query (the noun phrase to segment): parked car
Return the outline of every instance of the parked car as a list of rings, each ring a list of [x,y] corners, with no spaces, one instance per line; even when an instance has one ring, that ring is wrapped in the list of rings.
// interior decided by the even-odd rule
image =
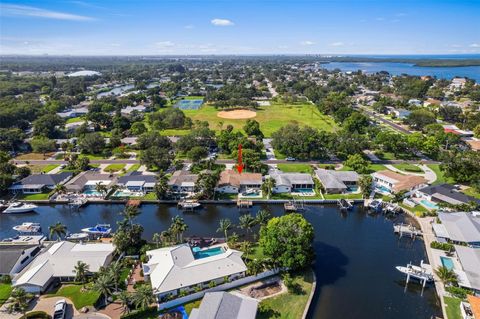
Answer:
[[[61,299],[63,300],[60,300],[55,303],[54,310],[53,319],[63,319],[65,318],[66,312],[67,304],[65,299]]]
[[[292,157],[287,157],[286,160],[289,161],[296,161],[296,158]]]

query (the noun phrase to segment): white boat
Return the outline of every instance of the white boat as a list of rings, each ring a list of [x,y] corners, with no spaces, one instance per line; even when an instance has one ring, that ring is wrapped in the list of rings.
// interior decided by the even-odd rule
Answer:
[[[89,235],[90,234],[84,233],[73,233],[66,236],[67,241],[68,240],[81,240],[88,239]]]
[[[9,214],[24,213],[33,211],[39,206],[34,205],[34,204],[18,202],[14,202],[8,206],[2,213]]]
[[[185,200],[178,203],[178,204],[181,208],[186,209],[192,209],[200,207],[201,205],[198,201],[190,200]]]
[[[25,222],[20,225],[14,226],[13,229],[18,232],[20,233],[27,234],[33,234],[40,233],[41,231],[41,227],[40,223],[26,222]]]
[[[112,229],[111,228],[110,224],[97,224],[96,226],[92,227],[85,228],[81,229],[81,231],[88,234],[97,235],[106,235],[110,234]]]
[[[412,265],[410,262],[406,267],[404,266],[396,266],[396,269],[401,272],[407,275],[407,282],[412,278],[416,279],[418,280],[424,284],[428,282],[432,282],[434,279],[432,269],[430,265],[428,264],[424,264],[422,259],[420,266]]]

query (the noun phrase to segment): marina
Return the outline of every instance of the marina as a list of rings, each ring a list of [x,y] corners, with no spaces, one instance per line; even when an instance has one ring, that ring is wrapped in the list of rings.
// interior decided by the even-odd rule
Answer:
[[[355,205],[349,214],[338,214],[339,210],[335,203],[318,205],[305,203],[303,213],[307,220],[313,224],[315,234],[314,249],[316,257],[314,268],[317,279],[316,291],[307,318],[318,319],[351,318],[351,308],[355,308],[355,318],[390,318],[394,319],[415,318],[430,318],[441,313],[434,289],[427,285],[421,297],[421,285],[411,282],[405,290],[405,275],[399,272],[395,267],[399,265],[406,265],[411,262],[418,265],[420,261],[427,259],[424,245],[422,240],[410,241],[408,245],[399,244],[398,238],[392,231],[393,225],[404,221],[402,214],[392,220],[381,214],[369,215],[361,205]],[[200,247],[204,247],[208,243],[220,242],[221,233],[217,232],[219,221],[228,217],[237,226],[241,214],[250,213],[254,215],[261,209],[266,209],[274,216],[280,216],[286,213],[282,204],[254,205],[248,210],[238,210],[237,205],[205,204],[196,214],[186,214],[175,204],[144,204],[140,208],[141,214],[133,220],[144,227],[143,237],[150,241],[154,233],[159,233],[169,227],[172,218],[179,214],[188,226],[184,236]],[[90,225],[109,224],[113,235],[117,227],[117,222],[124,218],[120,213],[125,209],[125,204],[88,204],[75,213],[66,205],[39,206],[35,213],[12,215],[0,214],[0,238],[14,237],[18,234],[11,227],[27,222],[39,222],[44,230],[58,222],[66,225],[70,234],[81,233],[81,229]],[[234,229],[241,236],[246,235],[241,228]]]

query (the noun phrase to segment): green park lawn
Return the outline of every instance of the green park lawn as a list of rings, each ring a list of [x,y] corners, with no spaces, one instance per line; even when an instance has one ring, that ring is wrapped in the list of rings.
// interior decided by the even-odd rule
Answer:
[[[82,285],[78,284],[71,284],[67,285],[62,285],[55,293],[47,295],[47,297],[65,297],[70,299],[73,303],[76,309],[80,309],[86,306],[94,306],[99,298],[100,297],[100,293],[94,290],[86,289],[82,291]]]
[[[440,164],[430,164],[426,165],[437,175],[437,180],[432,184],[436,185],[446,183],[454,183],[454,180],[450,178],[448,178],[444,176],[444,172],[440,169]]]
[[[295,282],[301,287],[301,291],[299,293],[287,292],[272,298],[265,299],[261,301],[259,310],[256,317],[258,319],[270,319],[274,318],[279,319],[298,319],[302,318],[303,313],[310,295],[313,285],[313,271],[308,270],[293,277]]]
[[[319,112],[316,106],[308,103],[288,104],[276,103],[272,103],[272,105],[260,108],[256,111],[257,115],[254,119],[260,123],[260,128],[266,137],[270,137],[272,133],[289,123],[297,123],[300,125],[306,125],[327,131],[334,131],[337,127],[333,120],[329,117]],[[193,120],[208,121],[211,129],[218,130],[222,129],[219,123],[222,123],[224,128],[228,125],[232,125],[234,129],[243,131],[243,126],[247,120],[238,120],[224,119],[217,116],[218,110],[214,107],[210,105],[204,105],[198,110],[184,110],[185,114]],[[168,134],[164,131],[162,135],[180,135],[186,130],[169,130]]]
[[[423,173],[423,170],[419,167],[412,164],[394,164],[393,166],[396,168],[406,172],[421,173]]]
[[[460,310],[460,305],[461,299],[456,298],[452,297],[444,297],[445,304],[446,308],[446,311],[448,319],[462,319],[462,316]]]
[[[313,171],[312,167],[308,164],[304,164],[286,163],[282,163],[284,164],[279,164],[277,165],[278,169],[284,172],[290,172],[307,173],[311,174]]]
[[[106,167],[105,167],[104,171],[114,173],[112,172],[117,172],[125,168],[126,164],[114,163],[115,164],[110,164]]]
[[[12,290],[12,286],[13,285],[9,284],[0,283],[0,306],[9,298]]]

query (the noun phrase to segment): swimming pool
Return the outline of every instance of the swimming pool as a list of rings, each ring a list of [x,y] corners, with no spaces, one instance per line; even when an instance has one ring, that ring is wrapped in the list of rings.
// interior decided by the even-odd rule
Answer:
[[[118,190],[111,196],[116,197],[142,197],[144,194],[141,192],[132,192],[128,190]]]
[[[439,207],[435,204],[427,200],[423,199],[420,202],[422,205],[429,209],[438,209]]]
[[[202,250],[197,247],[194,247],[192,250],[194,254],[195,259],[199,259],[213,256],[218,255],[224,253],[224,251],[223,247],[216,247],[208,249]]]
[[[448,269],[450,270],[454,269],[454,267],[453,260],[450,258],[444,257],[442,256],[440,257],[442,265]]]

